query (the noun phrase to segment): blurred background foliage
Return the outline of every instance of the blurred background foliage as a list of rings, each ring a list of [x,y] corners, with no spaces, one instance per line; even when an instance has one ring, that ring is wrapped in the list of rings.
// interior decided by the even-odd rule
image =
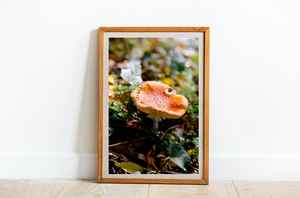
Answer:
[[[167,84],[177,90],[179,94],[186,96],[190,105],[198,105],[198,61],[199,63],[198,43],[199,43],[197,38],[128,38],[126,42],[126,38],[110,38],[109,43],[109,82],[110,98],[112,99],[114,93],[119,85],[127,85],[127,82],[121,76],[121,70],[129,67],[128,61],[131,60],[131,67],[135,69],[141,66],[141,77],[143,81],[159,81]]]

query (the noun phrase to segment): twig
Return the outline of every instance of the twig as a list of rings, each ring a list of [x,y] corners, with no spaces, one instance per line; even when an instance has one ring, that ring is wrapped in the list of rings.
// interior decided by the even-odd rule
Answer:
[[[161,138],[163,137],[161,137],[153,131],[153,130],[140,120],[137,120],[144,125],[150,132],[156,136],[159,140],[164,142],[164,143],[168,144],[166,141]]]
[[[142,124],[154,135],[161,141],[162,141],[167,144],[167,142],[166,141],[162,139],[163,138],[158,135],[149,127],[144,123],[143,123],[141,119],[140,121],[140,118],[132,114],[129,116],[131,116],[136,119]],[[124,109],[123,109],[122,110],[126,112],[128,111]]]
[[[199,169],[196,168],[189,164],[187,165],[189,166],[198,172],[199,172]]]
[[[155,172],[151,170],[143,167],[141,166],[143,170],[153,173]]]
[[[147,139],[152,137],[154,136],[146,136],[148,137],[143,137],[141,138],[128,141],[116,143],[116,144],[109,145],[109,147],[111,147],[127,144],[133,142],[142,140]]]
[[[166,141],[161,138],[163,137],[161,137],[157,134],[149,127],[144,123],[143,124],[142,120],[139,119],[141,118],[134,116],[136,115],[131,114],[132,117],[136,119],[142,124],[153,134],[161,141],[162,141],[167,144],[167,142]],[[127,112],[124,108],[123,111]]]
[[[149,169],[145,168],[141,166],[142,169],[146,171],[151,173],[160,174],[160,173],[157,173]],[[180,173],[168,171],[161,171],[161,173],[173,174],[182,174]]]
[[[156,172],[156,175],[160,170],[161,172],[161,170],[170,159],[169,157],[164,163]]]
[[[181,174],[183,173],[179,173],[170,171],[161,171],[161,173],[175,174]]]
[[[161,138],[163,138],[165,134],[174,129],[178,127],[180,127],[180,125],[176,125],[174,126],[173,126],[169,128],[162,134]]]
[[[159,173],[157,173],[153,171],[148,169],[141,166],[143,170],[147,171],[151,173],[158,174],[164,173],[171,174],[182,174],[180,173],[169,171],[162,171]]]

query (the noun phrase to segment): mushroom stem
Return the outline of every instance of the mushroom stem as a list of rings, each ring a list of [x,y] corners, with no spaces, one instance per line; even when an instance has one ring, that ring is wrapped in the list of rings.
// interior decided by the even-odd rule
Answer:
[[[158,121],[153,120],[153,123],[152,130],[156,131],[158,128]]]

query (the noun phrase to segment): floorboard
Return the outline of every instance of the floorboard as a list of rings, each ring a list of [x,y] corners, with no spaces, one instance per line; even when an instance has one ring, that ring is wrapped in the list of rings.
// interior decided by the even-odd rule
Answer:
[[[300,198],[300,181],[210,181],[210,185],[164,185],[150,184],[100,184],[93,180],[34,180],[22,179],[8,180],[2,179],[0,182],[0,198],[73,198],[78,197],[82,198],[87,197],[91,198],[95,197],[108,198],[181,198],[234,198]]]
[[[149,184],[102,184],[96,182],[96,180],[68,180],[61,191],[58,194],[57,198],[73,198],[77,197],[84,198],[92,198],[96,197],[107,198],[147,198]]]
[[[0,198],[28,198],[26,197],[35,198],[55,198],[59,191],[60,191],[67,180],[27,180],[21,179],[19,180],[0,180]]]
[[[241,198],[300,198],[300,181],[233,181],[238,193],[240,197]]]
[[[205,198],[238,198],[238,195],[232,182],[233,181],[211,181],[209,185],[161,185],[151,184],[149,190],[149,194],[148,198],[200,198],[198,197]]]

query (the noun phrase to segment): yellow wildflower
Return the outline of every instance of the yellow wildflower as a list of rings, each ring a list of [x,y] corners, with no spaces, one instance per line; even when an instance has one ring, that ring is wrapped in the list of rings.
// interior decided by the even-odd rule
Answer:
[[[195,154],[193,150],[191,149],[187,151],[188,155],[190,156]]]

